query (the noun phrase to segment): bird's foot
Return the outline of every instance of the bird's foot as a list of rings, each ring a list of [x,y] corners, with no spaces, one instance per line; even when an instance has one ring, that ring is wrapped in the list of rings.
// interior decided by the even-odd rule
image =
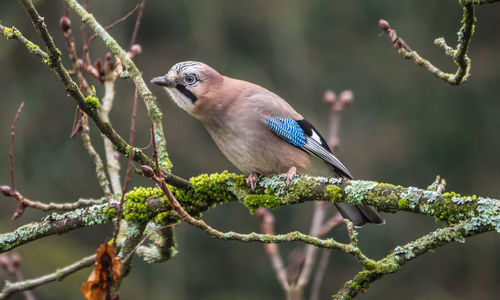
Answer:
[[[290,182],[294,175],[296,175],[296,168],[295,166],[291,166],[287,173],[285,173],[285,178],[286,186],[288,187],[290,186]]]
[[[255,191],[256,184],[258,180],[259,174],[258,174],[254,172],[250,174],[249,174],[246,180],[247,185],[250,185],[252,193],[253,192]]]

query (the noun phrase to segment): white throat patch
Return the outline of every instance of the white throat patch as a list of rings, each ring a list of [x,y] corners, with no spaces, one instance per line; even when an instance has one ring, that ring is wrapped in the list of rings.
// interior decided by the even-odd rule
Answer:
[[[177,89],[173,88],[165,88],[165,89],[172,99],[179,107],[188,112],[190,112],[194,109],[194,105],[192,101],[179,91]]]

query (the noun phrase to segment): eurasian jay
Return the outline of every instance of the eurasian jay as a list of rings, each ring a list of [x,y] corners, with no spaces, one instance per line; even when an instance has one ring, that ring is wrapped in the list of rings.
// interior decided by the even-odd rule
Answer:
[[[324,161],[342,178],[352,179],[352,176],[345,166],[332,154],[328,145],[316,129],[285,101],[277,95],[262,87],[252,83],[224,76],[209,66],[200,62],[188,61],[175,64],[166,75],[154,78],[150,82],[164,87],[175,103],[203,124],[219,148],[232,164],[248,175],[247,182],[253,190],[259,175],[270,176],[285,173],[287,185],[296,171],[303,173],[307,167],[311,154]],[[343,216],[359,226],[369,223],[383,224],[385,219],[371,206],[356,206],[344,203],[335,203]]]

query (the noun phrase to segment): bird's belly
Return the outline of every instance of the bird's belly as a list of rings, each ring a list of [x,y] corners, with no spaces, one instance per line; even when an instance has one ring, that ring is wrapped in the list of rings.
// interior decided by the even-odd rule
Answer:
[[[259,136],[243,131],[241,132],[229,132],[223,135],[212,135],[217,145],[230,162],[243,172],[248,174],[253,172],[268,176],[279,174],[286,172],[290,167],[295,166],[300,174],[304,171],[309,161],[309,155],[300,149],[294,146],[289,144],[271,132],[267,131]]]

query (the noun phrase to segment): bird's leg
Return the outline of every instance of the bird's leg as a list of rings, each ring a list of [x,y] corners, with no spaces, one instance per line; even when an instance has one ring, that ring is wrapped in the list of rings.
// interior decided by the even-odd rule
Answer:
[[[295,166],[291,166],[289,170],[285,173],[285,180],[287,187],[290,185],[290,181],[296,173],[296,168]]]
[[[250,185],[252,193],[253,192],[255,191],[255,186],[258,180],[259,174],[254,172],[250,173],[252,174],[249,174],[246,180],[247,185]]]

